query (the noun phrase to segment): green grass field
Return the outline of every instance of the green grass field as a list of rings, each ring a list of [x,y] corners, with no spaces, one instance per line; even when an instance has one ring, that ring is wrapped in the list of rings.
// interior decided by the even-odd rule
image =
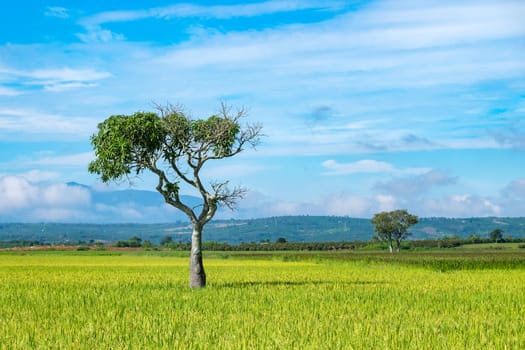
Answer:
[[[474,252],[404,252],[394,257],[384,253],[314,253],[294,252],[262,254],[206,252],[205,257],[209,286],[203,290],[190,290],[188,286],[188,260],[183,253],[159,252],[123,253],[105,252],[0,252],[0,349],[525,349],[525,253],[517,250],[489,252],[483,250]]]

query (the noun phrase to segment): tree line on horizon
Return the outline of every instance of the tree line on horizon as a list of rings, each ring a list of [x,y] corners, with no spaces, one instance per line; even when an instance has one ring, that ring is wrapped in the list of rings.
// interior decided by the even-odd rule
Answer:
[[[389,250],[388,244],[380,240],[377,236],[368,241],[343,241],[307,242],[289,241],[284,237],[280,237],[274,241],[267,240],[244,242],[236,244],[226,242],[208,241],[203,241],[203,250],[208,251],[316,251],[370,249],[379,250]],[[122,248],[132,248],[148,250],[166,250],[189,251],[191,247],[191,242],[178,240],[174,240],[172,236],[166,235],[157,243],[150,240],[144,240],[137,236],[133,236],[128,239],[124,239],[113,242],[104,242],[92,239],[88,240],[57,242],[52,243],[36,240],[16,240],[0,241],[0,248],[5,249],[13,248],[36,247],[70,246],[77,247],[81,250],[104,250],[111,247]],[[470,244],[491,243],[525,243],[525,237],[519,238],[508,235],[503,235],[503,230],[497,228],[486,238],[476,234],[463,238],[457,235],[446,236],[438,239],[412,239],[401,242],[400,250],[430,249],[437,248],[452,248]],[[521,244],[519,248],[525,248],[525,244]]]

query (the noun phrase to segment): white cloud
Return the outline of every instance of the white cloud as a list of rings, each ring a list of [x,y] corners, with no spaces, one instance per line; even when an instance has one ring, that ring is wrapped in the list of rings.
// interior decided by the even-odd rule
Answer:
[[[97,26],[93,27],[89,27],[88,33],[81,33],[75,34],[79,39],[86,43],[96,43],[100,42],[102,43],[106,43],[114,41],[122,41],[126,39],[124,35],[113,32],[109,30],[103,29]]]
[[[492,132],[496,141],[500,144],[505,147],[509,146],[509,147],[520,150],[525,150],[525,128],[517,123],[516,124],[507,126],[502,130]]]
[[[72,68],[68,67],[54,68],[41,68],[33,70],[23,70],[6,67],[0,67],[0,74],[3,75],[5,80],[16,84],[20,87],[16,90],[3,87],[0,87],[0,94],[13,96],[21,94],[24,90],[35,86],[43,88],[50,91],[60,91],[68,89],[97,86],[95,82],[112,77],[112,73],[100,71],[90,68]]]
[[[443,114],[454,116],[458,125],[465,120],[444,100],[439,92],[457,85],[466,86],[496,79],[516,79],[516,72],[525,71],[525,64],[515,43],[506,41],[522,34],[516,15],[522,7],[519,2],[503,2],[497,5],[488,2],[424,3],[377,2],[323,22],[290,25],[250,31],[227,32],[205,27],[185,42],[169,46],[121,43],[114,50],[127,55],[106,69],[96,70],[101,73],[110,71],[119,89],[96,85],[102,80],[65,82],[43,86],[50,92],[76,87],[92,87],[92,101],[110,97],[125,106],[125,101],[150,101],[152,97],[160,100],[173,98],[173,83],[177,82],[177,98],[189,105],[199,105],[230,96],[254,106],[275,103],[275,108],[261,108],[267,133],[272,136],[273,153],[327,154],[451,148],[495,148],[503,146],[487,135],[475,139],[464,137],[472,131],[464,127],[458,135],[444,129]],[[183,9],[177,6],[133,11],[112,11],[85,18],[82,24],[98,26],[99,34],[107,30],[103,24],[149,18],[161,19],[173,16],[215,16],[216,6],[192,6]],[[339,115],[325,130],[311,129],[311,135],[291,121],[290,117],[305,100],[314,105],[326,105],[338,111]],[[273,6],[307,8],[326,7],[336,10],[340,4],[264,2],[251,5],[249,12],[244,6],[226,6],[225,13],[239,13],[243,16],[261,6],[269,9]],[[437,93],[430,92],[424,104],[417,96],[399,98],[392,91],[406,90],[409,95],[412,88],[437,89]],[[86,50],[87,56],[98,60],[111,54],[111,47],[95,45]],[[413,115],[424,110],[427,115],[420,117],[419,129],[427,129],[431,123],[433,130],[419,133],[412,121]],[[403,137],[410,134],[419,136],[419,143],[408,143]],[[363,92],[379,92],[386,98],[363,97]],[[383,124],[363,125],[368,120],[377,120],[379,116],[385,119]],[[113,40],[115,33],[107,32],[104,40]],[[471,29],[467,32],[457,31],[462,25]],[[409,45],[418,45],[424,49],[414,49]],[[399,119],[384,117],[397,114]],[[123,96],[112,95],[120,90]],[[471,123],[480,124],[478,118]],[[274,122],[287,124],[274,126]],[[493,23],[495,29],[486,23]]]
[[[190,79],[208,93],[216,90],[218,96],[239,93],[238,86],[243,86],[242,94],[249,97],[266,96],[270,91],[276,92],[265,100],[288,105],[287,111],[271,111],[267,114],[287,115],[296,103],[331,99],[334,104],[318,103],[344,112],[328,126],[324,125],[312,129],[310,135],[305,128],[276,128],[269,133],[275,141],[287,145],[278,149],[290,153],[318,154],[340,152],[363,152],[455,148],[496,148],[500,146],[487,135],[473,139],[464,136],[473,130],[459,127],[465,121],[462,111],[448,110],[442,96],[452,85],[459,89],[495,79],[514,79],[525,71],[525,61],[520,53],[521,49],[513,42],[506,41],[525,34],[521,21],[515,16],[524,5],[514,2],[495,5],[487,2],[454,4],[428,3],[421,5],[410,3],[415,9],[396,2],[380,3],[322,23],[288,26],[252,32],[202,32],[186,42],[174,46],[160,54],[154,62],[183,80]],[[413,89],[430,90],[425,99],[409,98],[403,93],[400,99],[393,91],[406,91],[414,93]],[[461,133],[453,134],[441,120],[448,114],[453,115]],[[370,110],[374,119],[380,114],[385,122],[360,132],[364,120],[370,120]],[[424,135],[415,132],[413,118],[419,118],[418,127],[426,128],[425,134],[432,135],[431,139],[419,136],[407,140],[406,135]],[[362,98],[363,92],[382,92],[382,99]],[[474,118],[468,122],[479,127],[479,118]],[[461,31],[463,21],[468,22],[463,26],[471,28],[467,33]],[[495,31],[487,23],[496,23]],[[396,113],[398,118],[385,118]],[[348,119],[360,118],[349,123]],[[494,37],[503,40],[495,42]]]
[[[361,160],[356,162],[350,163],[339,163],[334,160],[327,160],[322,163],[323,168],[324,167],[330,170],[324,173],[326,175],[344,175],[360,173],[390,173],[395,171],[395,167],[390,163],[372,160]]]
[[[508,216],[513,216],[522,217],[525,212],[525,178],[520,178],[514,180],[511,182],[501,190],[500,197],[498,200],[498,204],[503,208],[503,215]]]
[[[343,72],[348,76],[336,78],[342,83],[349,81],[353,73],[359,75],[359,89],[371,84],[382,86],[410,84],[414,86],[462,81],[466,79],[479,79],[504,72],[512,72],[525,66],[516,55],[509,52],[493,52],[486,49],[485,45],[471,47],[472,40],[478,43],[501,38],[518,37],[525,34],[519,13],[525,11],[525,5],[505,3],[497,6],[475,2],[467,6],[431,7],[427,5],[414,9],[405,9],[379,2],[377,5],[324,22],[311,25],[296,25],[256,32],[210,33],[196,37],[191,41],[177,47],[160,60],[187,67],[198,67],[221,64],[221,68],[241,65],[251,67],[255,64],[270,67],[279,74],[300,74],[304,77],[311,77],[317,73],[330,73]],[[391,14],[394,10],[402,20],[389,23]],[[506,60],[506,66],[501,66],[495,57]],[[418,20],[422,16],[429,16],[428,21]],[[421,48],[432,48],[432,51],[416,50]],[[435,16],[436,11],[441,12],[441,16]],[[331,74],[323,77],[333,79]],[[485,55],[480,57],[480,49]]]
[[[102,12],[82,19],[80,23],[86,26],[97,26],[107,23],[135,21],[147,18],[155,18],[166,19],[177,18],[198,17],[222,19],[227,19],[239,17],[252,17],[278,13],[312,9],[319,10],[340,10],[345,4],[341,1],[325,1],[321,4],[316,1],[295,1],[271,0],[269,1],[246,4],[204,6],[188,3],[138,10],[131,10],[127,11],[123,10]]]
[[[388,192],[389,193],[406,197],[411,196],[420,196],[435,187],[450,185],[457,183],[457,178],[453,177],[442,171],[436,170],[429,170],[415,176],[396,178],[384,181],[380,181],[375,185],[375,189]]]
[[[151,18],[166,20],[177,18],[187,18],[192,17],[222,19],[223,20],[242,17],[250,17],[302,10],[338,10],[344,7],[344,3],[340,1],[326,1],[321,4],[316,1],[293,1],[271,0],[263,2],[246,4],[202,6],[194,4],[187,3],[137,10],[120,10],[103,12],[83,18],[78,22],[86,28],[86,33],[78,33],[77,37],[86,42],[107,42],[117,40],[125,40],[126,36],[103,28],[104,24],[119,22],[128,22]]]
[[[90,217],[97,221],[117,223],[125,222],[142,223],[150,223],[173,222],[179,220],[188,220],[184,214],[170,205],[164,204],[158,206],[148,205],[142,205],[141,203],[133,202],[123,202],[111,205],[100,203],[96,203],[89,212]]]
[[[47,16],[52,17],[62,18],[64,19],[70,17],[69,12],[69,10],[63,7],[53,6],[48,6],[45,12],[43,13]]]
[[[431,198],[427,198],[420,203],[421,207],[417,210],[423,214],[419,215],[433,216],[456,217],[473,217],[498,216],[504,213],[504,209],[493,200],[476,195],[468,194],[456,194],[437,199]]]
[[[209,162],[207,165],[202,171],[203,178],[207,178],[219,180],[224,179],[234,179],[245,178],[249,176],[253,176],[254,174],[272,169],[270,166],[262,164],[254,164],[250,161],[246,161],[246,158],[239,157],[235,159],[225,159],[220,162]]]
[[[21,94],[23,92],[18,91],[18,90],[6,87],[0,85],[0,96],[16,96]]]
[[[326,215],[351,216],[352,217],[365,217],[369,215],[375,203],[372,199],[362,196],[350,194],[339,194],[324,198],[322,202],[319,214]]]
[[[54,180],[60,177],[60,173],[52,171],[32,170],[31,170],[24,173],[18,175],[24,178],[28,181],[32,183],[36,183],[49,181],[50,180]]]
[[[106,217],[109,215],[115,217],[119,221],[133,221],[138,222],[142,221],[144,217],[142,212],[137,208],[132,207],[126,204],[127,203],[123,203],[117,206],[113,206],[102,204],[96,204],[95,209],[101,216]]]
[[[399,207],[398,206],[396,197],[389,195],[380,194],[375,197],[375,199],[378,204],[378,210],[381,212],[386,211],[390,211],[394,210]]]
[[[67,68],[53,69],[41,69],[24,73],[24,74],[29,80],[26,84],[37,85],[41,85],[51,89],[55,86],[60,86],[63,88],[67,86],[72,88],[88,86],[95,86],[89,83],[108,78],[112,76],[109,72],[101,72],[91,69],[74,69],[65,67]]]
[[[256,157],[291,155],[298,156],[323,155],[325,175],[384,174],[401,178],[382,182],[382,188],[371,189],[369,197],[350,194],[333,198],[334,207],[331,212],[352,208],[347,212],[365,213],[410,203],[417,188],[428,184],[416,207],[432,215],[422,200],[439,208],[438,212],[454,214],[446,208],[477,202],[474,196],[461,202],[459,197],[446,196],[452,189],[430,184],[440,182],[424,176],[430,169],[401,168],[396,164],[374,160],[373,153],[449,149],[523,148],[523,127],[504,128],[505,120],[522,118],[523,104],[515,103],[515,96],[522,96],[525,65],[522,39],[525,34],[522,17],[525,5],[522,1],[439,1],[421,2],[408,0],[360,3],[299,1],[270,1],[231,6],[201,6],[190,4],[130,11],[111,11],[84,18],[80,23],[87,29],[83,36],[88,43],[63,44],[59,42],[28,45],[11,44],[0,47],[0,81],[0,138],[4,141],[67,140],[87,144],[99,121],[114,113],[126,113],[150,107],[150,100],[182,102],[200,112],[210,111],[221,98],[251,107],[254,119],[263,123],[268,136]],[[289,24],[299,17],[296,9],[325,10],[323,20],[274,26],[261,17],[265,27],[259,27],[259,17],[249,29],[228,30],[225,20],[240,17],[292,13],[287,19]],[[141,40],[149,33],[143,24],[175,18],[199,19],[200,28],[183,27],[184,36],[168,33],[155,39],[153,29],[149,42],[133,43],[133,31],[142,31]],[[15,156],[33,167],[79,166],[84,171],[93,154],[84,153],[77,155]],[[285,198],[269,202],[258,212],[279,213],[323,212],[325,202],[321,199],[305,203]],[[249,172],[254,178],[265,166],[254,162],[210,168],[210,175],[228,178]],[[490,212],[490,202],[508,213],[512,205],[522,209],[521,200],[508,190],[509,202],[478,195],[479,208],[473,205],[472,213]],[[340,154],[358,154],[360,161],[345,163],[337,160]],[[489,110],[494,107],[508,108],[509,112],[493,118]],[[48,8],[49,15],[74,14],[59,8]],[[101,41],[125,40],[130,35],[130,40],[103,45]],[[37,180],[38,174],[27,174],[29,180]],[[108,26],[112,23],[127,21],[126,25]],[[111,32],[118,27],[123,33]],[[429,165],[433,155],[429,152]]]
[[[505,197],[512,197],[519,198],[525,200],[525,178],[522,178],[514,180],[505,187],[502,191],[502,196]]]
[[[47,156],[37,159],[24,162],[25,165],[32,166],[41,166],[64,167],[86,167],[95,157],[93,152],[85,152],[81,153],[61,156],[62,155]]]
[[[74,82],[72,83],[58,83],[46,85],[44,86],[44,90],[49,91],[58,92],[72,89],[81,88],[92,87],[96,87],[97,85],[98,84],[90,83],[86,83]]]
[[[15,209],[28,208],[29,205],[36,200],[36,192],[34,187],[26,180],[22,178],[11,176],[5,176],[0,178],[0,197],[3,199],[0,202],[0,211],[5,211]]]
[[[90,81],[103,79],[107,78],[111,76],[111,74],[104,72],[98,72],[92,69],[81,69],[62,68],[58,69],[40,69],[27,73],[30,77],[41,80],[45,82],[66,81]]]
[[[388,173],[411,174],[420,174],[428,171],[430,169],[424,168],[414,168],[398,169],[390,163],[379,161],[366,159],[350,163],[339,163],[334,160],[326,160],[321,165],[329,170],[323,174],[326,175],[346,175],[362,173]]]
[[[369,29],[363,38],[371,44],[384,47],[392,46],[396,48],[411,48],[432,47],[446,45],[454,45],[482,40],[491,40],[512,37],[519,37],[525,33],[525,29],[521,22],[521,17],[525,10],[525,4],[520,1],[474,1],[452,2],[443,1],[439,2],[395,1],[382,1],[375,4],[367,11],[356,18],[360,26]]]
[[[35,184],[20,176],[1,176],[0,181],[0,217],[14,217],[20,220],[27,220],[31,221],[40,220],[44,220],[48,221],[57,220],[81,219],[82,209],[87,207],[90,203],[90,195],[88,191],[80,187],[68,186],[64,184]],[[52,214],[46,218],[45,213]]]
[[[250,192],[245,200],[241,201],[237,216],[233,214],[233,217],[246,218],[288,215],[331,215],[357,217],[370,217],[379,212],[405,208],[410,212],[421,217],[473,217],[496,216],[522,216],[525,209],[525,179],[516,179],[502,190],[501,196],[497,197],[486,196],[470,193],[462,193],[458,192],[450,194],[431,193],[426,191],[415,197],[412,192],[406,193],[400,193],[358,194],[350,192],[328,193],[319,198],[301,202],[290,199],[284,200],[269,197],[260,193]],[[232,218],[232,214],[223,216],[225,218]]]
[[[290,215],[331,215],[361,217],[367,217],[372,215],[377,204],[375,199],[349,193],[329,194],[315,200],[306,202],[302,202],[272,198],[257,192],[250,191],[245,199],[241,201],[237,213],[240,218],[248,218]],[[230,216],[224,215],[225,218],[232,217],[231,213]]]
[[[80,137],[87,137],[92,134],[96,127],[97,122],[93,119],[84,117],[71,117],[28,109],[24,109],[19,107],[13,108],[5,108],[0,107],[0,134],[26,139],[27,135],[38,135],[38,137],[49,138],[52,136],[58,136],[78,139]]]

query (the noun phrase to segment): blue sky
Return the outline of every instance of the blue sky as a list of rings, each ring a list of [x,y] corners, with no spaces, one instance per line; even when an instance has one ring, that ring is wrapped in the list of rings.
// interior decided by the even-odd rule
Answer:
[[[128,184],[105,186],[86,169],[93,156],[89,138],[96,130],[96,125],[112,114],[130,114],[139,110],[153,110],[153,103],[181,103],[196,117],[207,117],[216,112],[221,101],[249,109],[249,122],[262,122],[266,136],[256,151],[248,151],[234,159],[209,164],[204,176],[246,186],[250,191],[236,212],[221,211],[219,218],[244,218],[280,215],[344,215],[369,218],[378,211],[405,208],[418,216],[525,216],[525,20],[524,1],[231,1],[215,2],[139,1],[21,1],[4,3],[0,19],[0,219],[19,221],[98,221],[112,211],[115,220],[149,222],[151,212],[162,212],[169,221],[170,209],[146,207],[125,202],[111,208],[97,204],[88,190],[66,184],[75,181],[102,191],[130,188]],[[146,175],[134,180],[133,189],[153,189],[154,178]]]

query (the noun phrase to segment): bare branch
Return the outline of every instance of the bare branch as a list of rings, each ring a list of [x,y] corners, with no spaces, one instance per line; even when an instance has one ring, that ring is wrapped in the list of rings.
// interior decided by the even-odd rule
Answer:
[[[227,207],[231,210],[235,210],[240,199],[244,198],[247,192],[245,188],[241,187],[237,187],[230,189],[226,186],[230,183],[228,181],[220,183],[221,182],[215,182],[211,184],[212,189],[214,194],[213,196],[218,204],[223,205]]]
[[[180,113],[185,114],[184,106],[181,104],[173,104],[169,102],[168,102],[164,105],[162,105],[156,102],[152,102],[153,107],[159,112],[161,117],[164,117],[171,114],[176,113]]]

